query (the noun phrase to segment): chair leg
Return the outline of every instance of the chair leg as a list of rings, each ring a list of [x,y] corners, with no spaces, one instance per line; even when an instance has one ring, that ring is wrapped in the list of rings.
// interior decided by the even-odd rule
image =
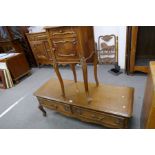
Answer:
[[[96,86],[100,86],[99,85],[97,74],[97,68],[98,60],[96,52],[94,55],[94,63],[93,61],[94,65],[94,75],[96,83]]]
[[[85,60],[83,59],[81,60],[82,64],[83,76],[84,82],[85,90],[87,97],[89,96],[88,83],[87,69],[87,64]]]
[[[54,63],[56,64],[53,64],[53,66],[54,68],[60,83],[62,92],[62,95],[65,99],[65,92],[63,80],[59,71],[58,64]]]
[[[70,64],[70,66],[72,70],[74,78],[75,83],[77,83],[77,79],[75,67],[75,64]]]

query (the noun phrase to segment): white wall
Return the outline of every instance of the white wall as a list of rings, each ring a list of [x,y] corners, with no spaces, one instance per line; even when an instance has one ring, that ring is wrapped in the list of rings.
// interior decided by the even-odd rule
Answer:
[[[118,51],[119,54],[118,59],[119,64],[123,70],[125,67],[125,56],[126,40],[126,26],[94,26],[94,29],[95,41],[98,42],[98,38],[101,34],[102,35],[114,34],[118,36],[118,40],[119,44]]]
[[[42,28],[44,27],[42,26],[30,26],[29,28],[29,32],[35,32],[33,33],[38,32],[44,32],[46,30]]]

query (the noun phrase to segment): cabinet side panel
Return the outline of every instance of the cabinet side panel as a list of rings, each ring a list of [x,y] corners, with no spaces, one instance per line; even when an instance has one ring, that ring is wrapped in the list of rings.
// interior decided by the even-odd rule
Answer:
[[[151,110],[150,114],[150,118],[148,124],[147,123],[147,128],[151,129],[155,129],[155,108],[154,106]]]
[[[153,82],[151,74],[151,72],[148,76],[146,86],[144,97],[142,110],[141,113],[141,128],[147,128],[147,125],[149,121],[150,117],[150,111],[152,104],[153,97],[154,91]]]
[[[82,35],[81,39],[83,44],[84,55],[86,58],[90,56],[92,52],[96,51],[95,50],[95,46],[94,35],[93,26],[82,26],[81,28],[80,26],[81,32],[81,37]],[[92,57],[88,59],[87,62],[89,63],[93,63],[93,57]]]

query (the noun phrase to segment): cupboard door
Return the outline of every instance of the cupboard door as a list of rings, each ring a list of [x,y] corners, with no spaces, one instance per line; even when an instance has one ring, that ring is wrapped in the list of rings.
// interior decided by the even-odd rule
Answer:
[[[48,42],[44,41],[33,41],[32,43],[31,41],[31,46],[34,54],[38,64],[39,65],[40,63],[41,65],[44,60],[45,62],[51,59],[50,52],[49,53],[50,50],[49,49]]]
[[[79,49],[80,46],[79,41],[80,43],[78,36],[78,31],[76,27],[72,27],[71,26],[67,27],[62,27],[50,29],[48,32],[49,35],[52,48],[53,51],[56,58],[59,62],[75,62],[77,60],[79,63],[80,51],[83,51]]]
[[[55,53],[57,59],[73,58],[77,58],[77,59],[79,58],[78,53],[78,42],[76,38],[66,38],[64,39],[56,39],[52,40],[53,49]]]

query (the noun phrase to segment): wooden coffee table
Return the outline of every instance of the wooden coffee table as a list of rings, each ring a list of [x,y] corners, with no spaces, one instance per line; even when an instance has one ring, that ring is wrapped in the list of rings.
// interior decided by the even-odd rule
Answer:
[[[134,89],[129,87],[123,87],[110,85],[100,84],[97,88],[95,83],[89,83],[90,97],[91,95],[92,101],[88,103],[83,84],[83,82],[79,82],[75,83],[71,80],[65,80],[66,98],[65,100],[63,96],[61,96],[61,88],[58,80],[53,78],[50,79],[50,80],[45,83],[42,87],[37,90],[34,94],[37,98],[39,102],[39,108],[43,113],[44,116],[46,116],[46,112],[44,108],[42,107],[45,107],[58,112],[67,116],[72,117],[79,119],[83,121],[99,124],[110,128],[128,128],[128,121],[132,116],[133,105],[133,101]]]

